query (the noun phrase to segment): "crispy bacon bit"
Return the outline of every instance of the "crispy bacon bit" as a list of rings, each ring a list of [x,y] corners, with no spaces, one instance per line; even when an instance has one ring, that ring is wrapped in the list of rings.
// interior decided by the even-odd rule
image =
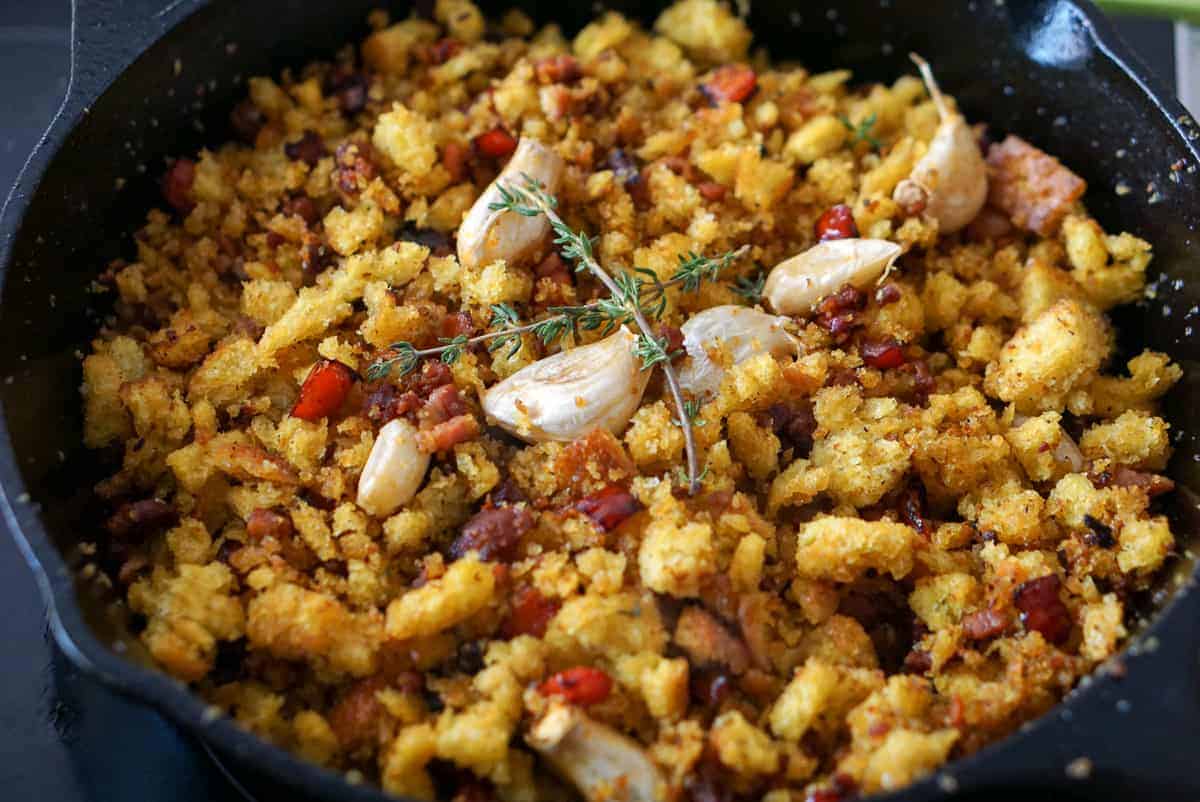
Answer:
[[[195,164],[191,159],[181,158],[174,161],[169,167],[162,180],[162,191],[165,199],[170,206],[181,214],[188,214],[195,205],[192,195],[192,191],[195,178]]]
[[[688,655],[692,662],[701,665],[720,665],[726,667],[733,675],[743,674],[750,665],[750,655],[741,639],[731,634],[712,614],[697,606],[689,606],[682,611],[676,624],[673,642]]]
[[[298,216],[309,226],[313,226],[320,218],[319,212],[314,201],[308,195],[297,195],[285,200],[281,207],[283,213],[290,216]]]
[[[422,411],[424,420],[434,425],[450,420],[466,413],[468,409],[457,387],[449,383],[443,383],[430,391]]]
[[[937,385],[927,362],[923,359],[917,359],[905,366],[913,371],[915,399],[921,406],[927,403],[929,395],[933,393]]]
[[[817,306],[816,324],[827,330],[839,342],[848,337],[851,331],[859,325],[857,314],[866,304],[866,295],[852,285],[846,284],[836,292],[823,299]]]
[[[370,78],[362,72],[343,72],[337,76],[328,90],[336,97],[339,107],[343,114],[350,116],[357,114],[365,108],[369,97]]]
[[[537,638],[544,636],[550,621],[558,611],[559,604],[546,598],[534,587],[521,587],[514,594],[510,616],[502,625],[502,630],[509,639],[524,635],[530,635]]]
[[[581,706],[587,706],[604,701],[610,694],[612,687],[612,678],[605,672],[596,668],[584,666],[577,666],[555,674],[543,682],[538,689],[543,696],[563,696],[568,703]]]
[[[704,199],[713,202],[719,202],[723,200],[727,192],[727,188],[723,184],[707,181],[697,185],[697,190]]]
[[[556,251],[551,251],[535,268],[535,274],[539,279],[546,278],[560,284],[572,284],[571,271],[568,265]]]
[[[442,38],[432,45],[428,46],[424,54],[429,63],[436,65],[441,65],[455,56],[463,50],[463,43],[453,38]]]
[[[287,158],[293,161],[302,161],[311,167],[316,165],[327,152],[319,134],[311,130],[306,130],[298,141],[285,144],[284,151]]]
[[[168,503],[157,499],[147,499],[121,505],[106,523],[106,528],[112,537],[128,542],[141,542],[175,525],[179,519],[178,511]]]
[[[610,531],[641,509],[641,505],[631,493],[619,485],[610,485],[576,502],[575,509],[587,516],[603,531]]]
[[[819,241],[825,241],[859,237],[859,233],[853,215],[851,207],[845,204],[837,204],[825,211],[815,224],[815,235]]]
[[[463,527],[460,534],[450,546],[449,555],[454,559],[460,559],[471,551],[476,551],[482,561],[510,561],[515,555],[515,550],[522,536],[534,527],[534,516],[525,506],[503,506],[480,510]]]
[[[246,533],[252,542],[259,542],[268,537],[279,539],[290,537],[294,531],[291,519],[287,516],[266,508],[258,508],[251,513],[246,522]]]
[[[266,119],[259,108],[250,99],[246,99],[236,105],[230,115],[230,123],[236,134],[243,142],[253,145],[260,131],[266,123]]]
[[[875,294],[876,303],[880,306],[886,306],[901,300],[902,294],[898,286],[894,282],[889,282],[879,287]]]
[[[469,174],[470,148],[458,142],[448,142],[443,146],[441,160],[442,164],[450,175],[452,184],[460,183],[467,179]]]
[[[934,527],[933,523],[927,516],[927,503],[925,487],[919,482],[913,482],[902,492],[897,504],[897,509],[901,521],[910,526],[920,534],[928,537],[932,532]]]
[[[357,194],[364,190],[377,174],[371,151],[367,145],[353,142],[344,142],[335,149],[334,166],[331,178],[334,184],[344,193],[351,195]]]
[[[366,746],[378,735],[377,730],[383,711],[382,703],[377,699],[377,693],[389,686],[387,680],[379,675],[360,680],[350,687],[345,694],[332,708],[329,715],[329,724],[343,749],[350,751]]]
[[[713,74],[708,81],[700,86],[700,90],[712,106],[716,106],[726,102],[742,103],[753,95],[757,87],[757,77],[754,71],[746,65],[738,64],[721,66]]]
[[[512,135],[502,128],[498,127],[474,137],[473,145],[476,152],[487,158],[500,159],[505,158],[515,151],[517,143]]]
[[[413,372],[405,377],[404,382],[407,389],[422,397],[427,397],[436,389],[453,382],[453,375],[451,369],[441,361],[435,359],[423,361],[420,373]]]
[[[990,607],[988,609],[972,613],[965,616],[962,621],[963,631],[967,638],[978,641],[991,639],[1004,633],[1008,628],[1010,623],[1008,617],[1002,613]]]
[[[860,354],[865,364],[870,367],[882,370],[894,369],[904,365],[907,361],[902,344],[892,338],[887,338],[882,340],[864,341],[860,347]]]
[[[1014,224],[1043,236],[1050,236],[1056,231],[1065,216],[1086,191],[1086,182],[1056,159],[1018,137],[1010,134],[1005,140],[990,147],[986,156],[990,174],[988,203],[1009,216]]]
[[[663,324],[658,326],[658,335],[666,340],[665,349],[672,359],[679,358],[684,355],[684,336],[682,332],[678,327]]]
[[[470,314],[464,311],[452,314],[447,314],[442,320],[440,326],[440,337],[451,338],[458,336],[472,336],[476,330],[474,322]]]
[[[312,232],[306,232],[301,250],[301,266],[307,282],[311,283],[317,275],[332,265],[336,258],[336,254],[323,238]]]
[[[932,667],[932,659],[930,654],[926,651],[914,648],[908,652],[904,659],[902,666],[905,673],[916,674],[923,674],[929,671]]]
[[[564,479],[578,498],[594,487],[594,475],[605,476],[611,481],[618,481],[637,472],[620,441],[607,430],[598,428],[581,437],[568,443],[554,460],[555,473]]]
[[[717,668],[702,668],[691,671],[689,687],[692,698],[699,704],[705,707],[717,708],[728,698],[733,688],[731,676]]]
[[[1070,632],[1072,624],[1068,609],[1059,596],[1061,581],[1057,575],[1051,574],[1021,584],[1014,592],[1013,603],[1021,613],[1021,620],[1027,630],[1040,632],[1047,641],[1058,644],[1066,640]]]
[[[446,452],[453,448],[457,444],[471,440],[478,436],[480,432],[479,423],[472,414],[462,414],[440,423],[435,424],[432,428],[418,432],[417,437],[418,446],[422,451],[432,454]]]
[[[794,458],[808,457],[813,445],[813,437],[816,427],[816,420],[810,405],[804,404],[793,407],[778,402],[767,409],[767,413],[772,431],[780,440],[782,449],[792,448]]]
[[[1083,514],[1083,521],[1089,530],[1084,537],[1085,543],[1107,549],[1113,547],[1116,543],[1112,528],[1096,518],[1089,514]]]
[[[578,80],[582,75],[582,71],[578,62],[574,57],[564,54],[560,54],[537,60],[534,66],[535,74],[540,83],[545,84],[563,83],[568,84]]]
[[[334,360],[324,359],[314,365],[301,387],[298,398],[290,413],[294,417],[309,421],[315,421],[329,416],[339,409],[347,396],[356,379],[354,371],[347,366]]]
[[[404,416],[414,412],[421,407],[423,402],[415,392],[409,391],[402,393],[394,384],[382,384],[372,389],[363,399],[363,413],[371,420],[382,425],[398,417]]]

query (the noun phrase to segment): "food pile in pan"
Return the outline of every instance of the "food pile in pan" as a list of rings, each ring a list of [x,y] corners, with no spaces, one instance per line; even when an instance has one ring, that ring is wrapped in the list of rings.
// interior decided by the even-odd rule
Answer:
[[[255,732],[318,763],[417,798],[471,800],[841,800],[901,786],[1041,715],[1123,643],[1130,595],[1146,587],[1175,545],[1157,498],[1168,492],[1169,427],[1155,407],[1181,371],[1159,352],[1117,359],[1108,310],[1142,297],[1151,246],[1130,233],[1108,234],[1086,212],[1083,179],[1031,143],[968,123],[922,59],[890,85],[856,83],[848,70],[814,73],[752,51],[747,25],[714,0],[682,0],[647,30],[609,12],[572,37],[514,11],[491,23],[468,0],[438,0],[433,19],[372,17],[373,34],[332,62],[253,80],[230,120],[239,140],[170,163],[163,180],[164,208],[150,212],[128,261],[112,264],[100,282],[117,300],[83,364],[87,445],[119,455],[120,468],[96,489],[113,510],[96,547],[156,663]]]

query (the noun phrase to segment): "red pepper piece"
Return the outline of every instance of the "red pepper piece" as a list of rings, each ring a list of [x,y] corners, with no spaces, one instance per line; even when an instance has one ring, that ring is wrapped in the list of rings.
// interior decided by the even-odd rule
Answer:
[[[575,504],[576,509],[589,517],[602,531],[609,531],[615,528],[641,508],[640,503],[625,489],[617,485],[610,485],[582,499]]]
[[[735,102],[740,103],[751,97],[757,86],[757,78],[755,72],[746,65],[734,64],[718,68],[709,80],[701,86],[701,90],[712,104],[717,105],[726,102]]]
[[[850,207],[844,204],[837,204],[824,212],[815,225],[815,233],[819,241],[824,241],[859,237],[859,233]]]
[[[300,390],[299,396],[290,414],[295,417],[308,421],[315,421],[335,413],[342,404],[354,383],[356,377],[354,371],[347,366],[337,361],[325,359],[315,365],[306,378]]]
[[[478,153],[486,157],[499,159],[511,155],[517,147],[517,140],[502,128],[498,127],[477,136],[473,141],[474,147]]]
[[[608,697],[612,688],[612,679],[604,671],[591,667],[577,666],[558,673],[545,680],[539,687],[539,692],[545,696],[563,696],[568,703],[583,706],[587,706],[601,702]]]

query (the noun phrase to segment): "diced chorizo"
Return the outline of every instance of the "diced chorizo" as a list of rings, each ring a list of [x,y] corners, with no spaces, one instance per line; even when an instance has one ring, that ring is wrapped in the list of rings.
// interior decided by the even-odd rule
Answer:
[[[522,536],[533,528],[535,518],[525,506],[503,506],[482,510],[475,514],[463,527],[460,534],[450,547],[450,556],[454,559],[460,559],[471,551],[476,551],[482,561],[502,560],[506,561],[512,559],[516,547]]]

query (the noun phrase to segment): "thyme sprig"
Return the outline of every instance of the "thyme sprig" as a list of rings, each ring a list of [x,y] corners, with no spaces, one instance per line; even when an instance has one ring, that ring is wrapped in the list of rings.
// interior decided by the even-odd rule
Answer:
[[[839,119],[851,134],[851,145],[861,142],[867,143],[872,150],[880,150],[883,143],[872,135],[872,130],[877,121],[877,115],[873,112],[857,124],[852,123],[846,115],[839,115]]]
[[[513,356],[522,348],[524,334],[530,334],[547,346],[580,331],[597,331],[606,336],[625,324],[639,329],[634,351],[645,371],[660,365],[679,415],[679,423],[684,432],[688,464],[688,490],[695,492],[703,475],[699,473],[692,426],[704,424],[697,420],[699,404],[685,399],[670,360],[677,354],[669,351],[667,337],[656,334],[648,321],[661,319],[667,307],[667,290],[675,286],[686,292],[695,292],[705,280],[714,280],[750,248],[745,246],[717,257],[707,257],[691,252],[680,256],[676,271],[664,282],[652,271],[644,268],[610,273],[599,264],[594,255],[594,239],[571,229],[557,213],[557,200],[538,183],[525,174],[521,185],[498,185],[500,200],[490,205],[491,210],[510,212],[529,217],[544,215],[550,223],[561,256],[575,263],[576,272],[590,271],[607,289],[609,295],[579,306],[549,306],[547,318],[523,324],[517,311],[510,304],[494,304],[488,332],[472,337],[442,338],[437,346],[419,349],[407,340],[395,343],[365,371],[368,381],[382,379],[395,370],[402,376],[414,370],[424,358],[438,356],[446,365],[456,363],[468,347],[485,342],[491,353],[507,349],[507,357]]]

